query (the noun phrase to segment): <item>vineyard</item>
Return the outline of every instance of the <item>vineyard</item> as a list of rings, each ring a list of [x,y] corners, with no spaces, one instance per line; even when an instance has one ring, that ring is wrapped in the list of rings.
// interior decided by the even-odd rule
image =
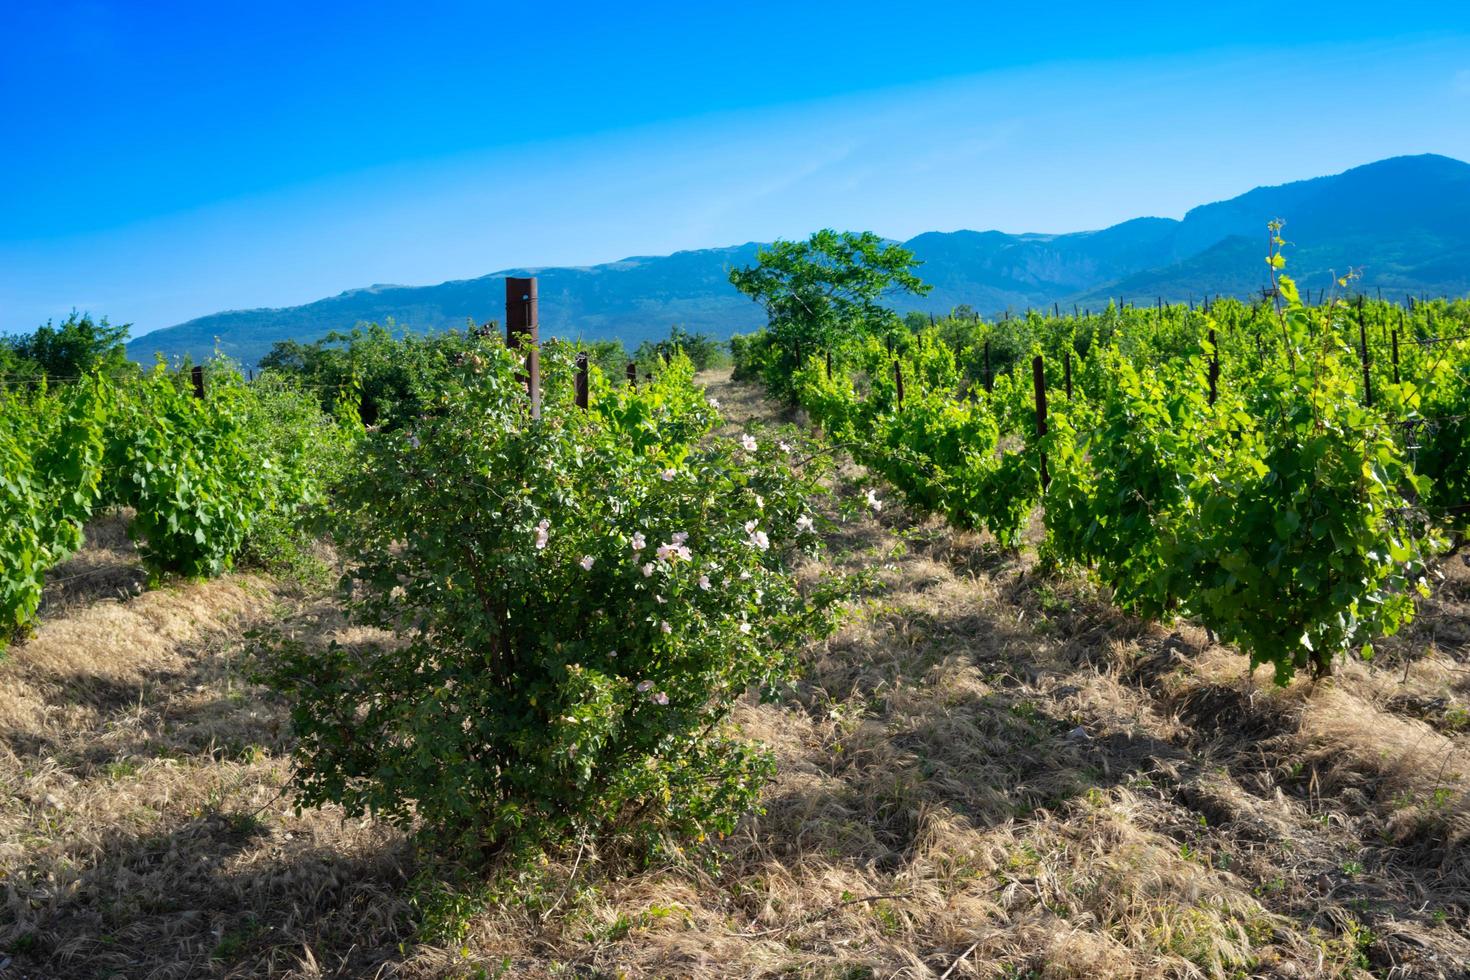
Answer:
[[[911,255],[874,237],[828,233],[774,247],[730,280],[767,309],[768,327],[732,341],[733,375],[690,359],[702,338],[678,332],[625,367],[619,354],[537,336],[534,280],[508,280],[506,334],[483,328],[422,338],[362,332],[275,350],[258,375],[221,361],[179,370],[84,362],[65,375],[11,367],[0,382],[0,728],[1,976],[706,976],[961,977],[1467,976],[1470,937],[1470,573],[1460,551],[1470,514],[1470,301],[1362,296],[1349,275],[1311,302],[1288,274],[1276,225],[1263,299],[899,319],[884,298],[925,289]]]

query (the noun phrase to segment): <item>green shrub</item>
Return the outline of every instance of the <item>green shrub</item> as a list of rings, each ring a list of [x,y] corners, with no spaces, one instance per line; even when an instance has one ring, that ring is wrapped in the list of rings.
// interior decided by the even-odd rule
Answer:
[[[241,544],[240,562],[298,578],[314,579],[324,571],[313,554],[321,508],[328,503],[328,492],[351,464],[362,429],[350,387],[340,395],[335,418],[323,412],[317,397],[300,387],[293,378],[274,372],[265,372],[248,387],[248,397],[241,400],[242,432],[248,458],[271,463],[260,474],[264,486],[263,501]],[[214,383],[238,383],[238,375],[214,375]]]
[[[302,509],[321,499],[327,485],[345,464],[350,432],[323,414],[312,399],[281,379],[266,377],[252,386],[222,364],[209,370],[205,398],[196,398],[186,376],[167,372],[162,366],[121,390],[118,408],[108,430],[109,501],[135,509],[129,531],[153,580],[167,573],[199,578],[217,575],[231,567],[254,533],[259,556],[267,558],[290,540]]]
[[[770,696],[792,675],[800,643],[830,630],[837,584],[803,595],[791,570],[798,550],[816,548],[810,514],[817,473],[801,472],[786,449],[770,438],[715,439],[708,434],[719,418],[695,389],[656,385],[610,394],[601,384],[594,412],[577,410],[551,386],[570,375],[570,349],[545,351],[549,395],[540,422],[528,419],[519,356],[488,340],[443,381],[415,426],[372,435],[338,502],[334,540],[348,563],[354,622],[398,631],[402,641],[375,649],[283,650],[266,671],[267,680],[293,697],[301,803],[337,802],[352,814],[371,812],[394,824],[422,826],[439,843],[479,851],[550,845],[585,834],[649,843],[665,831],[697,838],[731,829],[772,769],[768,756],[740,738],[728,715],[751,688]]]
[[[96,378],[55,391],[42,384],[36,390],[0,391],[0,647],[29,630],[40,602],[46,571],[80,547],[83,527],[98,499],[102,457],[102,425],[107,409],[107,390],[100,379]]]
[[[206,399],[195,398],[185,377],[170,373],[160,364],[150,374],[127,388],[111,430],[108,451],[110,494],[116,503],[136,509],[129,531],[153,580],[168,572],[190,577],[216,576],[230,567],[255,516],[265,508],[270,461],[251,458],[243,428],[244,393],[240,386],[211,384]]]

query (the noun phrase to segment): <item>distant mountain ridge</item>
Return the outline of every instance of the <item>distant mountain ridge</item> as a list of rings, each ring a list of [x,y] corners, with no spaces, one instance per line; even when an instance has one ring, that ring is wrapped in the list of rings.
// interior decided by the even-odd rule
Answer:
[[[1145,216],[1095,231],[1051,235],[966,231],[923,233],[904,243],[924,262],[918,274],[934,288],[928,296],[900,301],[900,309],[941,313],[963,303],[982,313],[1073,303],[1096,306],[1118,297],[1139,302],[1254,293],[1265,283],[1266,222],[1286,218],[1289,270],[1305,287],[1322,288],[1351,267],[1362,270],[1358,288],[1392,295],[1470,293],[1470,164],[1436,154],[1390,158],[1333,175],[1252,190],[1233,199],[1195,207],[1181,220]],[[281,339],[309,340],[365,322],[394,322],[418,330],[443,329],[503,317],[503,277],[537,275],[543,336],[619,338],[632,347],[646,338],[665,336],[673,323],[723,336],[761,326],[763,312],[727,283],[729,268],[754,262],[760,243],[635,257],[596,266],[510,269],[430,286],[379,285],[349,291],[302,306],[220,312],[144,335],[128,344],[134,359],[150,360],[155,352],[199,359],[218,349],[251,365]]]

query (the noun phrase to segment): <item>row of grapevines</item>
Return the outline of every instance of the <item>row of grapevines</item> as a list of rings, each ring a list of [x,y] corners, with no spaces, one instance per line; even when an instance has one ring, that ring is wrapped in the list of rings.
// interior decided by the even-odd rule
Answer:
[[[945,515],[954,526],[970,529],[985,528],[1007,545],[1017,543],[1040,491],[1039,472],[1034,455],[1001,451],[1001,427],[1014,407],[1014,380],[1007,376],[994,394],[977,393],[970,399],[956,399],[959,376],[953,352],[934,333],[922,333],[896,361],[875,338],[848,351],[844,358],[866,383],[867,391],[860,395],[844,364],[829,377],[824,363],[810,362],[797,371],[795,385],[799,400],[832,439],[849,445],[855,458],[885,478],[918,507]],[[893,364],[898,363],[905,391],[901,403]]]
[[[887,478],[917,507],[945,514],[957,527],[987,526],[1007,545],[1015,542],[1039,494],[1040,453],[1046,451],[1052,482],[1045,498],[1046,549],[1054,557],[1093,568],[1124,608],[1152,617],[1192,616],[1260,663],[1271,663],[1283,683],[1300,667],[1326,673],[1337,656],[1396,630],[1414,615],[1413,594],[1425,591],[1423,556],[1438,544],[1432,527],[1414,516],[1421,501],[1463,500],[1467,426],[1462,364],[1423,389],[1408,383],[1380,387],[1370,408],[1359,349],[1352,344],[1356,310],[1343,301],[1310,308],[1283,275],[1277,349],[1210,390],[1208,367],[1227,328],[1203,312],[1169,325],[1168,343],[1103,343],[1075,362],[1072,397],[1059,397],[1054,372],[1048,435],[1036,437],[1033,387],[1021,361],[992,381],[994,391],[956,401],[954,372],[925,373],[924,364],[943,360],[947,345],[922,332],[899,358],[909,381],[902,410],[892,397],[891,356],[873,343],[839,361],[855,375],[827,379],[824,366],[808,365],[797,377],[802,404],[836,437],[854,441],[856,458]],[[1416,472],[1398,420],[1422,412],[1452,420],[1430,428]],[[1024,442],[1021,452],[998,453],[999,442]],[[1160,357],[1164,345],[1183,356]]]
[[[7,390],[0,402],[0,643],[28,632],[38,608],[46,572],[81,546],[83,524],[100,508],[127,507],[134,513],[129,529],[152,580],[168,574],[198,577],[215,575],[231,566],[255,531],[293,523],[301,510],[321,498],[331,475],[341,470],[353,429],[323,416],[313,398],[271,376],[248,386],[235,371],[212,370],[205,398],[196,398],[187,378],[159,367],[144,375],[111,379],[99,376],[66,386]]]
[[[82,526],[97,501],[102,471],[103,425],[109,395],[100,380],[94,379],[67,388],[11,391],[0,390],[0,648],[30,629],[40,602],[46,571],[75,551],[81,544]]]

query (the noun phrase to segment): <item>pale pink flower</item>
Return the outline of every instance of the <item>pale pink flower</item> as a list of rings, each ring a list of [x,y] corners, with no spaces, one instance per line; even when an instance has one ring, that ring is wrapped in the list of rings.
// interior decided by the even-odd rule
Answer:
[[[718,399],[713,397],[708,397],[707,401],[710,406],[715,409],[718,409],[722,406]]]
[[[744,449],[749,452],[757,452],[758,444],[757,439],[748,433],[741,435],[741,444]]]
[[[876,513],[881,511],[882,507],[882,502],[877,496],[875,490],[869,489],[866,494],[866,501],[869,507]]]
[[[595,560],[593,556],[585,554],[579,563],[585,571],[589,571],[593,568]]]
[[[631,549],[636,552],[642,550],[646,545],[646,538],[642,532],[635,532],[631,540]]]
[[[677,474],[677,470],[670,468],[662,470],[661,477],[664,482],[672,482],[675,478]]]
[[[763,531],[756,531],[751,535],[750,542],[753,545],[763,551],[769,549],[770,543],[767,533]]]
[[[666,621],[660,621],[660,630],[665,634],[672,634],[672,626]]]
[[[711,590],[712,587],[711,582],[707,574],[702,574],[698,581],[699,586],[702,590],[707,591]]]
[[[645,693],[651,690],[655,684],[650,680],[643,680],[637,686],[637,691],[641,693]]]
[[[749,634],[751,631],[751,624],[743,620],[739,625],[739,631],[743,634]]]
[[[752,519],[744,523],[744,529],[748,535],[752,533],[756,530],[758,524],[758,520]]]
[[[778,443],[779,449],[784,453],[789,454],[792,450],[791,446],[784,441]]]
[[[747,580],[751,578],[751,573],[747,570],[742,570],[739,575],[739,577],[742,581]]]
[[[537,526],[536,532],[535,547],[539,550],[544,549],[547,545],[549,537],[549,530],[550,522],[546,519],[542,519]]]
[[[664,692],[658,692],[651,696],[651,700],[655,703],[663,706],[669,703],[668,695]]]
[[[798,532],[804,533],[813,531],[814,527],[813,519],[808,515],[802,515],[796,522],[796,528]]]
[[[672,542],[677,545],[684,545],[687,541],[689,536],[688,532],[679,531],[674,533],[671,537]]]
[[[755,498],[756,505],[758,509],[763,509],[764,505],[764,497],[756,493]]]
[[[651,562],[643,565],[641,569],[642,573],[645,578],[651,577],[655,569],[655,564]]]

